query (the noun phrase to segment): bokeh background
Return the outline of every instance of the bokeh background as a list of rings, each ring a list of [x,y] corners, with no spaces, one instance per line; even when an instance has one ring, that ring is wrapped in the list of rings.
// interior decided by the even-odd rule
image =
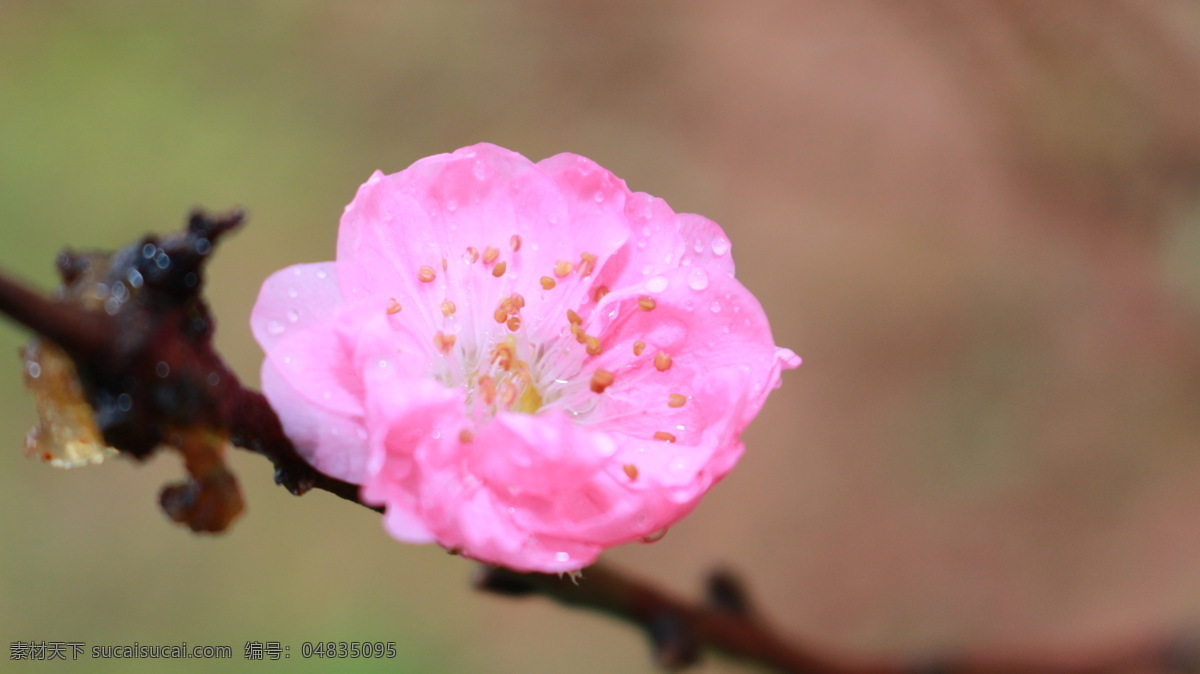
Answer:
[[[338,215],[372,170],[398,171],[418,158],[487,139],[537,159],[565,150],[585,154],[680,211],[703,213],[727,228],[741,277],[771,315],[777,341],[805,356],[745,436],[749,448],[740,467],[660,543],[614,550],[605,558],[692,596],[709,568],[726,565],[747,578],[763,612],[789,634],[843,653],[904,657],[948,651],[1073,659],[1200,627],[1200,8],[1194,2],[588,2],[71,1],[0,1],[0,266],[48,290],[58,248],[116,247],[144,233],[175,228],[191,206],[250,208],[251,223],[216,255],[208,287],[221,349],[244,379],[255,384],[261,357],[246,323],[259,283],[277,267],[332,258]],[[235,669],[315,671],[324,663],[297,658],[303,640],[395,640],[399,655],[378,670],[425,672],[652,672],[642,636],[623,625],[546,604],[481,596],[467,586],[472,565],[432,547],[408,547],[387,539],[374,515],[320,492],[296,499],[274,485],[265,460],[234,454],[249,511],[225,536],[199,537],[168,523],[155,504],[159,486],[182,472],[173,455],[63,472],[24,458],[18,450],[34,417],[15,353],[26,333],[0,323],[0,473],[0,640],[233,644]],[[241,661],[245,640],[279,640],[293,649],[286,666]],[[129,671],[129,663],[89,662],[91,671]],[[741,671],[734,664],[710,658],[706,671]]]

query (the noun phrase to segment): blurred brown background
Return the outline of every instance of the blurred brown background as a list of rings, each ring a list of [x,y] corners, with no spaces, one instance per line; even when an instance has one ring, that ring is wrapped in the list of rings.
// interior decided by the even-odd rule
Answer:
[[[796,637],[851,653],[908,655],[951,650],[1071,658],[1200,627],[1200,8],[1194,2],[526,2],[0,2],[0,266],[49,289],[59,247],[110,247],[178,225],[189,206],[248,206],[251,225],[218,251],[209,286],[223,351],[247,381],[256,382],[261,357],[246,324],[259,283],[275,268],[331,257],[340,209],[375,168],[394,173],[418,158],[487,139],[538,159],[564,150],[585,154],[678,210],[702,213],[727,228],[742,279],[765,304],[779,342],[806,357],[748,432],[743,464],[659,544],[618,549],[605,557],[689,595],[717,563],[746,575],[765,613]],[[379,671],[510,672],[652,672],[641,636],[619,624],[534,601],[518,602],[477,595],[466,584],[471,565],[433,548],[394,544],[371,514],[319,493],[296,499],[274,486],[265,460],[234,456],[250,509],[227,536],[197,537],[168,523],[154,504],[159,486],[181,472],[174,457],[63,472],[25,459],[18,449],[34,418],[14,351],[27,335],[3,322],[0,354],[9,354],[0,400],[0,640],[233,644],[236,669],[276,668],[240,660],[245,640],[276,640],[292,646],[288,671],[322,667],[297,656],[303,640],[396,640],[400,656]],[[128,671],[129,663],[90,662],[93,670]],[[741,671],[733,664],[710,659],[706,671]],[[169,663],[200,672],[205,663]]]

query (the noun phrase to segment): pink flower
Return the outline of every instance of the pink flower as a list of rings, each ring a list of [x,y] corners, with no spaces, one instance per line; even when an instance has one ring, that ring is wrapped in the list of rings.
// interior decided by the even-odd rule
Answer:
[[[264,284],[252,315],[253,332],[267,354],[262,373],[265,392],[302,455],[324,473],[362,486],[363,501],[386,506],[385,527],[398,540],[439,545],[475,559],[524,571],[564,572],[588,566],[604,548],[650,536],[676,522],[735,464],[744,449],[739,436],[780,381],[780,369],[799,366],[799,357],[775,346],[761,305],[734,277],[729,242],[718,225],[697,215],[674,213],[663,200],[628,190],[624,182],[585,157],[564,153],[536,163],[498,146],[483,144],[424,159],[392,176],[376,172],[360,189],[340,220],[336,262],[296,265],[273,274]]]

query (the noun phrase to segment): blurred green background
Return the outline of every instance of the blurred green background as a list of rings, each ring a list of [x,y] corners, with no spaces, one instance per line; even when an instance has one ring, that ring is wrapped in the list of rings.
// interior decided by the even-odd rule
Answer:
[[[748,432],[744,463],[660,543],[611,551],[605,558],[689,595],[718,563],[745,575],[764,613],[789,633],[843,653],[901,656],[949,650],[1074,658],[1196,628],[1200,618],[1200,11],[1193,2],[523,2],[0,2],[0,267],[49,290],[59,248],[117,247],[146,232],[177,228],[190,206],[249,208],[250,225],[220,248],[208,281],[220,348],[247,382],[256,384],[261,355],[246,325],[259,283],[276,268],[331,258],[340,210],[375,168],[394,173],[420,157],[487,140],[539,159],[565,150],[586,155],[679,210],[702,213],[726,227],[743,282],[760,296],[779,342],[806,357]],[[174,456],[62,472],[24,458],[18,449],[34,418],[15,353],[27,334],[0,322],[0,354],[10,354],[0,392],[0,640],[232,644],[234,669],[316,671],[325,663],[296,657],[302,641],[395,640],[399,658],[375,664],[381,672],[653,672],[642,637],[624,626],[546,604],[481,596],[467,586],[472,566],[437,549],[393,543],[373,515],[320,492],[296,499],[273,485],[266,461],[234,454],[249,511],[225,536],[200,538],[167,522],[155,504],[159,487],[182,472]],[[242,661],[246,640],[280,641],[292,648],[286,665]],[[89,671],[129,671],[130,663],[89,661]],[[703,671],[741,671],[733,664],[710,659]],[[170,662],[171,668],[200,671],[204,663]]]

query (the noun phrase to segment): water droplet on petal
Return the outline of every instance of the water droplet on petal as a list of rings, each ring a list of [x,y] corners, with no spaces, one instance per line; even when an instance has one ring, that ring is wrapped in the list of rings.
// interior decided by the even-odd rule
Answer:
[[[267,328],[268,334],[275,336],[282,334],[284,330],[284,325],[279,321],[275,321],[273,320],[268,323]]]
[[[457,210],[458,206],[458,201],[451,199],[446,202],[446,206],[447,210],[452,212]]]
[[[599,203],[603,202],[605,199],[605,194],[601,191],[597,191],[593,197],[596,202]]]
[[[327,277],[327,273],[324,269],[320,269],[316,271],[316,277],[319,279],[324,279]]]
[[[708,285],[708,279],[706,271],[702,268],[698,267],[689,272],[688,283],[689,287],[697,291],[705,289]]]
[[[35,362],[29,362],[27,365],[27,371],[30,377],[35,379],[39,377],[41,373],[41,368],[39,363]]]
[[[638,249],[643,249],[646,247],[647,243],[645,240],[639,240],[636,245]]]
[[[653,293],[661,293],[668,287],[669,281],[666,277],[659,275],[661,276],[656,276],[647,281],[645,286],[647,291]]]
[[[653,270],[653,266],[651,265],[645,265],[642,269],[642,274],[645,275],[649,275]]]
[[[694,245],[694,250],[697,254],[703,252],[703,242],[697,239]]]
[[[300,316],[299,312],[295,309],[289,309],[287,313],[287,317],[289,321],[293,323],[297,322]]]
[[[714,313],[719,313],[721,310],[721,306],[719,302],[714,300],[709,307],[710,311]]]
[[[726,254],[730,248],[730,242],[725,238],[720,236],[713,239],[711,243],[712,252],[716,255],[720,256]]]
[[[555,560],[559,562],[566,562],[570,561],[570,557],[569,553],[565,552],[556,552],[555,555]]]
[[[292,287],[288,289],[288,295],[290,298],[294,298],[298,297],[298,290],[294,287]]]

